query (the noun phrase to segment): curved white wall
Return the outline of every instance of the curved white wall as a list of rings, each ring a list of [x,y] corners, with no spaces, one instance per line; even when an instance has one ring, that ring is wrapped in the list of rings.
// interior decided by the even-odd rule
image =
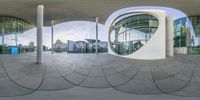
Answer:
[[[125,14],[134,13],[144,13],[153,15],[157,17],[159,21],[159,25],[157,30],[152,37],[145,45],[135,52],[129,55],[119,55],[116,53],[111,49],[110,40],[110,32],[108,37],[109,39],[108,53],[118,56],[127,58],[140,59],[162,59],[166,58],[166,28],[166,23],[165,21],[166,15],[165,11],[160,10],[148,9],[143,9],[141,10],[130,10],[121,14],[117,16],[114,16],[113,20],[106,22],[106,26],[109,30],[114,20],[116,19],[120,16]]]

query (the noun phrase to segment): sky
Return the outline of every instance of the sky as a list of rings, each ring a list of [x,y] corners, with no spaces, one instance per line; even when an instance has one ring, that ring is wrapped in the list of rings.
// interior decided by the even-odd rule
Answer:
[[[54,26],[54,42],[55,44],[56,40],[60,40],[65,43],[67,43],[67,40],[78,41],[85,41],[85,39],[95,39],[96,37],[96,23],[87,21],[69,21],[71,22],[66,22],[55,25]],[[18,44],[28,45],[30,41],[34,41],[32,42],[36,43],[36,28],[34,28],[27,31],[26,31],[22,34],[18,34]],[[45,46],[51,47],[51,27],[44,27],[43,30],[43,42]],[[99,40],[104,41],[108,41],[108,40],[107,36],[108,32],[105,26],[101,24],[98,24],[99,28]],[[5,37],[5,44],[14,45],[15,45],[15,40],[14,42],[15,36],[16,35],[8,35],[6,36]],[[1,37],[0,40],[1,42]]]
[[[88,39],[95,39],[96,30],[95,28],[96,26],[95,22],[83,21],[68,21],[70,22],[66,22],[54,25],[54,42],[59,39],[60,40],[65,43],[68,41],[66,40],[78,41]],[[110,15],[106,23],[110,21],[113,17],[122,13],[125,11],[135,9],[158,9],[166,11],[167,14],[175,14],[175,19],[186,16],[184,13],[178,10],[170,8],[162,7],[144,6],[141,6],[137,7],[131,7],[122,9],[117,11]],[[24,32],[23,34],[19,34],[18,37],[18,44],[27,45],[28,45],[30,41],[33,41],[35,44],[36,46],[36,28],[34,28]],[[51,46],[51,27],[44,27],[43,30],[43,43],[50,48]],[[102,41],[108,41],[108,30],[105,25],[101,24],[99,24],[99,39]],[[15,36],[13,35],[8,35],[6,36],[5,37],[5,44],[14,45],[15,45],[15,41],[14,40]],[[0,37],[0,42],[2,41]]]

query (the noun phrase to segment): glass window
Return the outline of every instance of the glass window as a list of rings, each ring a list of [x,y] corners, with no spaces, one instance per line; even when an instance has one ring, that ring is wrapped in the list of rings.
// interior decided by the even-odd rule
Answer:
[[[110,41],[112,46],[111,46],[116,53],[122,55],[127,55],[131,54],[141,48],[151,37],[156,31],[158,26],[158,19],[154,16],[148,14],[144,14],[138,13],[140,14],[134,14],[124,17],[126,18],[121,19],[114,23],[117,23],[113,25],[117,30],[111,32],[111,41]],[[113,35],[114,34],[116,35]]]

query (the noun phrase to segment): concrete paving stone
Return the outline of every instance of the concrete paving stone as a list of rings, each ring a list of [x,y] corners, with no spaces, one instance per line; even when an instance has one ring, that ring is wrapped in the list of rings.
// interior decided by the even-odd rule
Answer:
[[[154,81],[144,81],[136,80],[132,80],[128,82],[127,83],[120,86],[114,87],[115,88],[120,91],[133,94],[143,94],[150,95],[154,94],[154,95],[158,94],[162,94],[162,92],[157,89],[157,88],[153,82]]]
[[[71,82],[77,85],[78,85],[84,81],[88,76],[85,76],[81,74],[74,72],[72,74],[65,76],[64,77]]]
[[[94,100],[94,96],[86,95],[85,99],[80,97],[87,91],[92,91],[91,94],[93,94],[102,100],[107,94],[107,98],[111,95],[116,98],[112,100],[120,100],[120,96],[125,97],[127,96],[133,98],[136,96],[141,95],[147,97],[149,97],[145,95],[152,95],[155,100],[157,94],[162,94],[156,99],[163,100],[167,97],[175,100],[183,100],[186,98],[178,98],[181,96],[193,96],[193,98],[189,98],[190,100],[194,99],[195,100],[195,96],[200,96],[200,92],[198,91],[200,88],[200,61],[199,63],[200,55],[182,55],[164,59],[158,60],[140,60],[124,58],[111,55],[107,54],[108,53],[95,55],[96,54],[76,54],[58,53],[50,54],[50,52],[44,52],[44,63],[40,65],[35,63],[36,53],[28,53],[17,55],[8,55],[6,54],[0,55],[1,64],[0,65],[0,96],[11,96],[7,98],[0,98],[1,99],[13,99],[17,100],[38,99],[42,99],[47,98],[51,100],[59,99],[60,100],[66,96],[72,100]],[[33,88],[32,90],[21,87],[13,82],[8,76],[8,75],[16,82],[25,87]],[[23,95],[25,94],[30,94],[25,96],[17,97],[12,96],[18,95]],[[32,92],[42,83],[38,91]],[[163,96],[164,92],[172,95],[167,96]],[[63,94],[62,95],[54,94],[55,92]],[[43,81],[42,82],[43,75],[45,75]],[[173,98],[172,94],[176,96],[174,98]],[[7,71],[5,73],[4,67]],[[108,90],[110,92],[105,92]],[[122,94],[119,96],[120,92]],[[96,91],[100,90],[100,92]],[[100,93],[102,94],[95,94]]]
[[[90,76],[103,77],[104,76],[103,71],[100,67],[100,69],[96,68],[92,68],[91,72],[89,74]]]
[[[91,88],[109,88],[110,86],[106,81],[104,77],[98,77],[91,76],[87,77],[87,78],[80,86]]]
[[[161,89],[163,91],[168,93],[173,92],[180,91],[183,87],[184,89],[186,85],[187,86],[189,79],[186,81],[179,80],[175,78],[171,77],[166,79],[155,81],[155,82],[159,89]]]
[[[113,86],[117,86],[125,83],[129,80],[130,80],[130,77],[128,77],[118,72],[115,73],[111,75],[105,75],[105,77],[109,83],[109,84]]]
[[[44,79],[44,83],[46,83],[46,84],[42,86],[44,87],[39,88],[39,90],[46,91],[57,91],[55,90],[59,91],[58,90],[68,89],[73,87],[76,86],[72,84],[61,78],[59,79]]]

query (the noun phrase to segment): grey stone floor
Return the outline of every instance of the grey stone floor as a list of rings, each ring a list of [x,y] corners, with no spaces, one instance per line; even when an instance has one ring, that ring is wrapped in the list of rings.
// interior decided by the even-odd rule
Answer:
[[[48,53],[44,53],[44,64],[39,65],[34,62],[36,57],[34,53],[26,53],[28,54],[14,55],[0,55],[0,99],[7,100],[28,100],[26,99],[35,100],[40,100],[44,99],[53,100],[60,100],[64,99],[71,100],[131,100],[135,99],[138,100],[199,100],[200,94],[200,55],[181,55],[161,60],[140,60],[123,58],[114,56],[107,54],[76,54],[58,53],[52,54]]]

